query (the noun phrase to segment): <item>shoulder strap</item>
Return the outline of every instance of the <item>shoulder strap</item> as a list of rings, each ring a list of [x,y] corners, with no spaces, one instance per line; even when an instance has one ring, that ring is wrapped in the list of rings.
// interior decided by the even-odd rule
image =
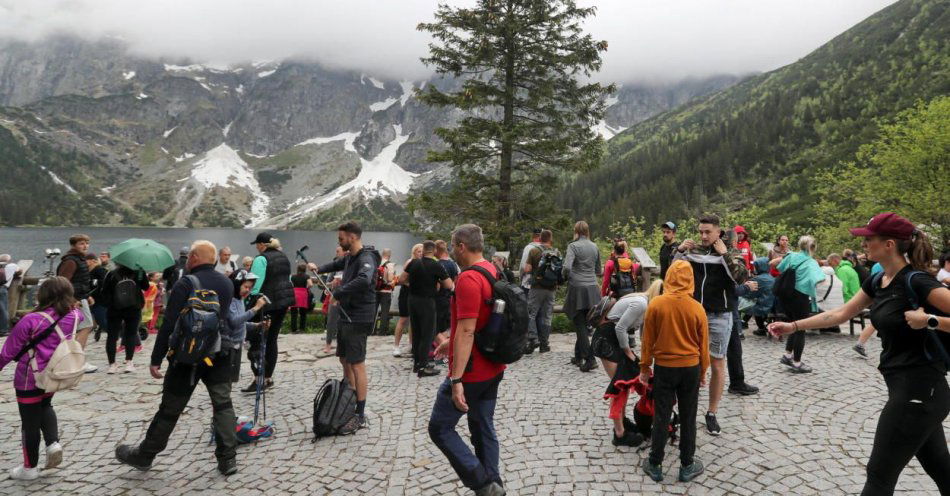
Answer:
[[[913,310],[918,309],[921,305],[918,296],[911,283],[914,276],[924,274],[924,272],[917,270],[910,270],[905,276],[905,290],[906,296],[910,303]]]
[[[495,286],[493,285],[498,281],[488,270],[483,267],[475,265],[472,265],[465,269],[466,271],[473,270],[483,275],[489,282],[491,286]]]
[[[193,290],[197,291],[203,289],[199,279],[195,276],[192,274],[188,274],[184,276],[186,279],[190,281],[193,286]]]
[[[826,292],[822,299],[818,301],[820,302],[819,303],[826,301],[826,300],[829,296],[832,290],[834,283],[835,278],[836,277],[832,276]]]
[[[35,337],[22,349],[15,355],[12,361],[19,362],[23,355],[43,341],[55,330],[58,330],[58,324],[69,312],[61,316],[54,321],[44,312],[37,312],[44,316],[47,320],[52,322],[44,331]],[[62,335],[61,330],[58,334]]]

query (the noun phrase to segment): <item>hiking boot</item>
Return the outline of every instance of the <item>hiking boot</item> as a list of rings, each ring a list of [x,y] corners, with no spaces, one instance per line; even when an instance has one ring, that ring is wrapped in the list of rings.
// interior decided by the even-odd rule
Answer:
[[[852,349],[860,355],[860,356],[864,358],[868,358],[868,356],[865,345],[858,343],[854,345]]]
[[[759,388],[744,383],[740,384],[734,385],[729,385],[728,391],[729,393],[747,396],[750,395],[754,395],[759,392]]]
[[[691,481],[704,472],[704,468],[703,464],[699,461],[694,461],[693,463],[687,466],[681,466],[678,479],[681,482],[687,482]]]
[[[230,458],[226,459],[218,459],[218,470],[221,474],[225,476],[229,476],[237,473],[238,469],[237,465],[236,458]]]
[[[34,480],[40,477],[40,470],[36,467],[28,468],[21,465],[10,470],[9,474],[9,478],[15,480],[20,480],[29,481]]]
[[[721,429],[715,414],[708,412],[705,415],[705,421],[707,429],[710,435],[717,436],[721,435]]]
[[[785,355],[782,355],[781,360],[780,358],[780,363],[789,367],[793,366],[792,360],[793,359]]]
[[[46,456],[46,465],[44,469],[50,469],[58,467],[62,463],[63,457],[63,450],[61,444],[57,441],[46,447],[47,458]]]
[[[250,383],[247,387],[241,389],[240,392],[245,393],[256,393],[257,389],[257,380],[255,379],[254,381]]]
[[[592,370],[597,368],[597,363],[594,358],[589,358],[579,367],[582,372],[589,372]]]
[[[644,458],[643,462],[641,466],[643,470],[653,481],[658,482],[662,482],[664,477],[662,470],[662,466],[658,464],[656,465],[651,464],[649,458]]]
[[[623,446],[636,447],[640,445],[644,440],[643,436],[637,432],[626,430],[623,436],[618,437],[614,431],[612,443],[615,446]]]
[[[417,377],[427,377],[440,375],[440,372],[434,368],[430,366],[419,369],[417,372]]]
[[[131,445],[119,444],[115,450],[115,455],[116,459],[123,463],[139,470],[145,471],[151,468],[153,459],[140,454],[139,452],[139,448]]]
[[[542,343],[540,346],[539,353],[545,353],[550,352],[550,346],[546,343]]]
[[[536,349],[536,344],[530,342],[526,344],[524,351],[524,355],[529,355],[533,354],[535,347]]]
[[[506,492],[504,488],[496,482],[492,482],[487,485],[475,491],[475,496],[505,496]]]
[[[803,363],[799,363],[798,365],[792,365],[790,369],[792,373],[798,373],[796,374],[807,373],[812,373],[812,368],[808,366]]]

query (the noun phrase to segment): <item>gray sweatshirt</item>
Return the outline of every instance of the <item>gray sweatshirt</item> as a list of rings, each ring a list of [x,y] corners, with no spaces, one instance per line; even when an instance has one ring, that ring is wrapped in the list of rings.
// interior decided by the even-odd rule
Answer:
[[[629,349],[633,343],[633,338],[631,330],[634,332],[642,326],[647,308],[648,304],[647,298],[641,294],[633,293],[621,298],[617,301],[608,313],[607,317],[611,322],[615,322],[615,330],[619,344],[624,349]]]

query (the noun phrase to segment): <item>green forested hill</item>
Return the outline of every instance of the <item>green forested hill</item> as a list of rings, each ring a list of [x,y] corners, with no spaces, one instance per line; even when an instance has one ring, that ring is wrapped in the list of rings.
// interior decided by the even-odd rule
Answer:
[[[843,162],[853,161],[860,146],[875,141],[883,124],[889,122],[901,111],[950,92],[950,4],[947,0],[901,0],[868,18],[794,64],[749,79],[733,87],[643,122],[610,140],[608,156],[600,169],[576,178],[564,189],[562,202],[582,218],[591,219],[593,228],[603,234],[612,223],[634,216],[643,218],[650,224],[667,219],[684,219],[710,209],[725,212],[754,208],[761,217],[800,227],[813,227],[818,176]]]

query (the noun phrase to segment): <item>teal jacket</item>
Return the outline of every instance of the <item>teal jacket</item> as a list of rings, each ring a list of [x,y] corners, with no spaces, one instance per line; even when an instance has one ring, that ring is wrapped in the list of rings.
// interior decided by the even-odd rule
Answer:
[[[815,259],[804,253],[800,252],[791,252],[782,259],[777,268],[778,272],[783,272],[790,267],[796,269],[796,274],[795,289],[800,292],[809,296],[811,301],[812,311],[818,312],[817,302],[816,285],[825,280],[826,276]]]

